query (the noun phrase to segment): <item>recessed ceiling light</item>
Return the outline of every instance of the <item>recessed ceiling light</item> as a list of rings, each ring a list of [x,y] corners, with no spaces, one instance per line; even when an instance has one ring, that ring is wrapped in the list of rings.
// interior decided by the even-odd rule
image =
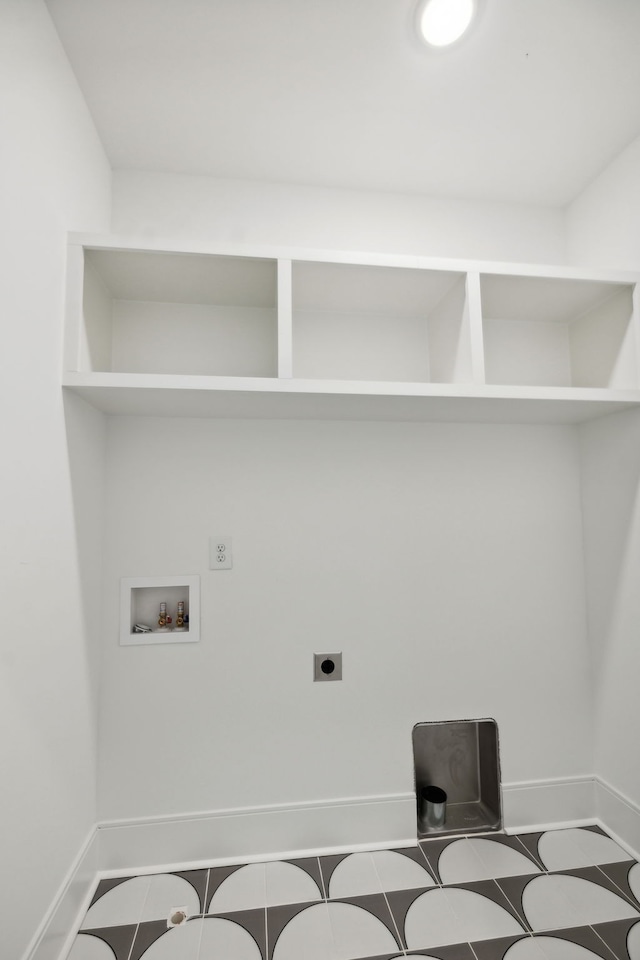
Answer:
[[[425,0],[420,7],[418,18],[418,24],[420,35],[427,44],[436,47],[445,47],[460,39],[470,26],[476,12],[476,0]]]

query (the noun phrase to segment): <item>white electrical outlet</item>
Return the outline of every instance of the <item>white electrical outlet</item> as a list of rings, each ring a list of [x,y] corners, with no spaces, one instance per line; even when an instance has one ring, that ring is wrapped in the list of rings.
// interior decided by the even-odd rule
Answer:
[[[230,537],[224,536],[210,537],[209,544],[209,566],[211,570],[226,570],[232,568],[232,542]]]

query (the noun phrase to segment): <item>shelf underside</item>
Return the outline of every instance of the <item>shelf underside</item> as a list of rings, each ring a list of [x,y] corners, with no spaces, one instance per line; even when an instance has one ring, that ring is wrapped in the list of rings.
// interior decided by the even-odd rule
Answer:
[[[314,419],[402,421],[563,423],[578,423],[640,405],[640,391],[617,391],[597,389],[482,386],[463,384],[418,384],[287,380],[247,378],[166,377],[114,374],[68,374],[64,384],[96,408],[113,415],[258,419]]]

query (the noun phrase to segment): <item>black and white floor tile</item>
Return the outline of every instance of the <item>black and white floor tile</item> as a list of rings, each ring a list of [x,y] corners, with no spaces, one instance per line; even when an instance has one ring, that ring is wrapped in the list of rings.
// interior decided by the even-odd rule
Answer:
[[[437,960],[640,960],[640,866],[598,827],[584,827],[513,836],[463,837],[423,841],[415,847],[229,866],[101,881],[67,960],[398,960],[406,955]]]

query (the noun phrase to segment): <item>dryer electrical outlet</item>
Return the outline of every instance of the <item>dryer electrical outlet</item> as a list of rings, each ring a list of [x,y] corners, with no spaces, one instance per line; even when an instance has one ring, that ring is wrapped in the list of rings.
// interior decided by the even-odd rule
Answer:
[[[342,680],[342,652],[338,653],[314,653],[314,674],[313,678],[314,682],[321,681],[338,681]]]

